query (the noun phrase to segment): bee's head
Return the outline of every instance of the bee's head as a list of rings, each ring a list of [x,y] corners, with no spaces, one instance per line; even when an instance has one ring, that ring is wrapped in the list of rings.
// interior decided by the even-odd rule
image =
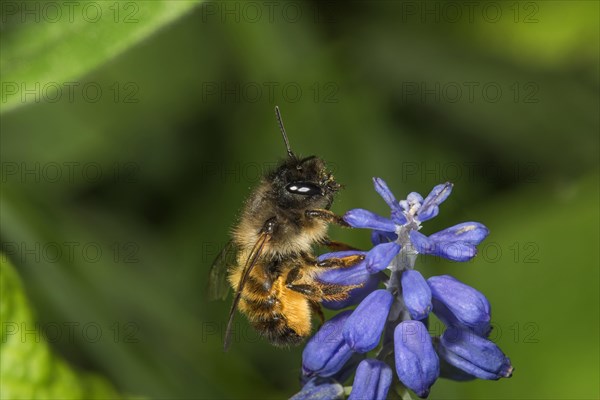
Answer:
[[[336,181],[323,160],[315,156],[312,156],[301,159],[291,157],[283,162],[274,173],[273,181],[276,196],[281,207],[288,208],[330,208],[335,194],[342,187]]]
[[[285,208],[330,208],[335,194],[341,187],[334,179],[323,160],[315,156],[306,157],[301,159],[295,156],[291,149],[278,107],[274,107],[282,135],[287,149],[288,159],[282,162],[270,177],[278,204]]]

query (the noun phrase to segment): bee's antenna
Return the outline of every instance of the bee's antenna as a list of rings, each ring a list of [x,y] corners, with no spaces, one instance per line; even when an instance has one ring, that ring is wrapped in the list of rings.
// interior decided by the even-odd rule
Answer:
[[[275,106],[275,111],[278,123],[279,123],[280,128],[287,150],[287,152],[290,158],[295,158],[295,156],[290,147],[289,141],[286,133],[282,119],[279,108],[278,106]]]

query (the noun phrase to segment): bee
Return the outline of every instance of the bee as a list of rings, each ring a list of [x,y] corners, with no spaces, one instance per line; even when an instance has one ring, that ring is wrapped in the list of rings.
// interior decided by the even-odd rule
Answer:
[[[331,241],[327,235],[328,225],[332,223],[345,227],[349,226],[341,217],[329,211],[335,196],[341,188],[321,158],[314,156],[299,158],[292,152],[278,106],[274,109],[287,151],[287,158],[279,163],[277,167],[265,175],[246,200],[231,239],[212,265],[210,274],[209,295],[213,298],[225,298],[230,286],[235,292],[229,315],[224,341],[224,350],[229,348],[232,324],[237,310],[245,314],[251,325],[274,346],[297,345],[310,334],[312,329],[311,322],[314,312],[323,324],[322,301],[334,301],[346,299],[349,291],[361,285],[344,286],[324,283],[316,279],[319,272],[326,268],[345,268],[353,266],[364,259],[364,255],[354,255],[318,261],[313,252],[314,245],[323,245],[335,250],[349,250],[354,248],[339,242]]]

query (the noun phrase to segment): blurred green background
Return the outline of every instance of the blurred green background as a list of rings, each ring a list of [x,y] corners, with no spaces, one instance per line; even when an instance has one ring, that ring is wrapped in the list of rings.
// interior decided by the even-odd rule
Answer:
[[[3,299],[2,395],[23,393],[13,387],[52,385],[52,379],[32,379],[44,358],[8,356],[7,338],[19,338],[22,347],[41,338],[76,370],[106,377],[119,393],[152,398],[287,398],[299,389],[301,348],[282,350],[267,345],[238,317],[232,350],[222,353],[221,340],[229,302],[207,302],[206,291],[209,266],[225,242],[242,202],[261,172],[285,156],[272,108],[279,104],[294,151],[304,155],[316,154],[328,160],[338,180],[346,185],[332,209],[339,214],[357,206],[385,213],[387,208],[372,189],[371,176],[383,176],[399,198],[414,190],[426,194],[435,184],[451,179],[456,187],[437,218],[424,225],[426,234],[466,220],[482,221],[492,230],[475,261],[463,265],[422,258],[418,261],[427,276],[449,273],[484,292],[493,304],[494,339],[511,358],[516,371],[510,380],[459,383],[441,380],[433,387],[431,399],[599,399],[599,3],[594,1],[400,2],[194,2],[184,0],[127,2],[3,2],[1,13],[1,235],[4,261],[11,261],[19,275],[37,321],[21,326]],[[368,232],[331,228],[332,237],[368,248]],[[78,396],[64,391],[58,397]]]

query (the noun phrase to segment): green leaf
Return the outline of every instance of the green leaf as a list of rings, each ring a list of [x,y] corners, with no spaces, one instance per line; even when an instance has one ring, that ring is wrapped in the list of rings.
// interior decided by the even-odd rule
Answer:
[[[69,3],[43,2],[21,3],[13,2],[3,5],[1,20],[2,37],[0,43],[2,54],[0,65],[2,72],[2,97],[0,106],[2,114],[44,96],[52,97],[52,90],[57,87],[64,88],[64,84],[76,84],[73,80],[83,75],[143,40],[161,28],[190,10],[201,1],[194,0],[168,1],[164,0],[150,1],[104,2],[86,1]]]
[[[96,375],[78,372],[72,369],[64,360],[53,353],[33,318],[29,303],[23,291],[21,282],[15,270],[8,262],[4,254],[0,254],[0,310],[1,332],[0,391],[5,399],[23,399],[44,398],[69,399],[84,398],[88,399],[103,398],[117,399],[122,398],[106,380]]]

